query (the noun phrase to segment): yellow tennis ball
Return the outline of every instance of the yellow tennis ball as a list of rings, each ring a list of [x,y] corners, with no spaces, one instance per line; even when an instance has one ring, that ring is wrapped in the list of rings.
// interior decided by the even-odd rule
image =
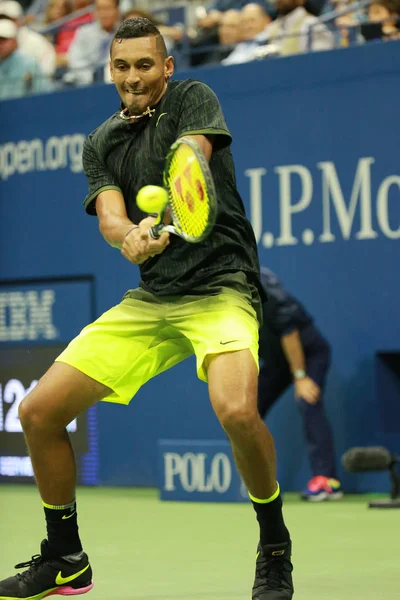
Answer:
[[[147,185],[140,189],[137,195],[136,199],[137,205],[142,212],[151,213],[157,213],[161,212],[164,208],[168,200],[168,196],[167,191],[163,188],[159,186],[151,185]]]

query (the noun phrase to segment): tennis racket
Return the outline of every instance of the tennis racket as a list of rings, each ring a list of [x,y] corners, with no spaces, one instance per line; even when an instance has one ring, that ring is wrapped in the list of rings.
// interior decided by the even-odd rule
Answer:
[[[213,178],[208,163],[196,141],[186,137],[181,137],[173,144],[166,160],[163,176],[163,182],[168,194],[168,200],[160,209],[155,225],[149,231],[149,236],[156,240],[165,231],[179,236],[188,242],[195,243],[202,241],[210,234],[215,223],[217,210],[217,198]],[[172,220],[172,225],[167,225],[162,222],[168,209]]]

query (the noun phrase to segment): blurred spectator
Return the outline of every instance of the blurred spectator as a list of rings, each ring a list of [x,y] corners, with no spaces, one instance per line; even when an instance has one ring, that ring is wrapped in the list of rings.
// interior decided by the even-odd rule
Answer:
[[[72,18],[57,31],[53,40],[57,56],[57,67],[64,67],[68,65],[68,50],[79,28],[86,24],[92,23],[95,17],[93,12],[74,17],[72,12]],[[69,9],[70,5],[66,0],[50,0],[46,14],[47,24],[70,13]],[[72,11],[74,12],[82,9],[92,4],[92,0],[72,0]]]
[[[228,10],[241,10],[245,3],[241,0],[218,0],[206,9],[204,6],[199,6],[196,11],[197,17],[197,27],[204,29],[214,29],[219,25],[222,14]]]
[[[108,64],[109,60],[109,49],[111,42],[120,22],[120,15],[118,7],[118,0],[96,0],[96,21],[90,24],[85,25],[78,30],[70,47],[68,53],[68,63],[69,71],[66,76],[66,82],[81,85],[87,85],[96,80],[96,75],[100,73],[103,80],[103,75],[104,66]]]
[[[219,34],[219,40],[220,44],[225,46],[230,45],[236,44],[242,40],[241,19],[241,13],[237,10],[232,9],[223,13],[219,26],[218,30]]]
[[[23,97],[27,94],[44,92],[50,90],[50,83],[47,77],[43,73],[38,62],[32,57],[26,55],[18,49],[18,27],[11,19],[0,19],[0,99]]]
[[[22,15],[22,6],[15,0],[0,0],[0,19],[9,19],[13,21],[17,27],[18,32],[17,36],[19,49],[25,54],[37,60],[40,66],[42,71],[45,75],[52,76],[56,67],[56,54],[53,46],[44,36],[37,32],[31,30],[25,26],[20,26]]]
[[[334,48],[335,44],[334,36],[327,27],[319,23],[318,18],[307,11],[304,7],[304,0],[276,0],[276,8],[278,15],[277,19],[267,27],[264,33],[260,36],[264,41],[273,46],[273,52],[282,56],[292,55],[309,51],[313,51],[328,50]]]
[[[198,26],[207,29],[212,29],[219,24],[224,13],[230,10],[240,11],[248,4],[248,0],[216,0],[207,10],[203,7],[198,7]],[[272,6],[268,0],[257,0],[253,3],[260,5],[266,12],[270,12]]]
[[[271,24],[271,17],[261,5],[251,3],[243,7],[240,14],[241,18],[242,42],[238,44],[236,48],[222,61],[223,64],[228,65],[241,63],[253,60],[255,49],[260,45],[263,33],[270,22]]]
[[[68,0],[49,0],[43,22],[44,27],[48,26],[62,18],[66,17],[70,12],[70,6]],[[63,39],[63,35],[61,30],[58,30],[54,33],[49,33],[45,36],[52,42],[56,52],[56,67],[65,67],[67,63],[67,58],[64,40]]]
[[[400,0],[374,0],[368,7],[368,20],[369,22],[362,27],[362,33],[366,40],[379,39],[389,40],[394,39],[400,39]]]
[[[44,19],[44,25],[48,25],[66,16],[70,13],[70,6],[68,0],[49,0],[47,5],[45,14]]]
[[[170,26],[164,25],[151,13],[145,10],[133,8],[123,14],[122,21],[139,17],[146,18],[158,28],[161,34],[164,38],[168,53],[171,54],[175,42],[180,41],[185,33],[182,28],[178,26]]]
[[[33,0],[28,7],[24,6],[25,13],[24,20],[26,24],[37,23],[42,23],[44,19],[47,10],[48,0]]]
[[[243,37],[241,12],[237,10],[231,9],[222,14],[218,29],[219,43],[221,47],[227,47],[235,45],[242,41]],[[224,50],[227,56],[230,51]],[[225,58],[222,55],[221,58]]]
[[[207,63],[211,51],[218,46],[219,41],[218,34],[218,27],[214,26],[213,28],[207,29],[203,28],[197,29],[192,28],[187,31],[190,51],[188,56],[190,65],[193,67]],[[187,51],[186,47],[183,51]]]
[[[231,54],[233,47],[237,44],[242,41],[241,12],[237,10],[232,9],[223,13],[218,26],[218,39],[219,43],[218,47],[207,55],[203,60],[203,64],[215,64],[219,63],[224,59]]]
[[[204,6],[198,6],[196,10],[197,22],[197,26],[188,28],[187,35],[190,40],[191,53],[190,62],[191,66],[195,66],[213,61],[214,62],[217,56],[210,52],[209,46],[219,46],[219,26],[225,13],[231,10],[240,11],[249,3],[249,0],[216,0],[215,3],[208,7],[208,11]],[[262,12],[269,14],[274,14],[274,9],[270,0],[254,0],[251,5],[259,5]],[[204,49],[204,53],[198,51]]]
[[[351,43],[351,42],[356,40],[361,43],[362,41],[356,29],[360,22],[358,15],[354,12],[350,12],[336,18],[334,22],[336,29],[335,34],[336,42],[336,46],[341,47],[348,47]],[[345,2],[338,2],[335,7],[336,10],[343,10],[348,4]]]

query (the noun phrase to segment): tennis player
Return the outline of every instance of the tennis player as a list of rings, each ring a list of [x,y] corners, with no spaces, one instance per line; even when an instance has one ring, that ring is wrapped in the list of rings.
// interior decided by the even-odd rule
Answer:
[[[215,94],[205,85],[194,80],[170,81],[174,69],[173,58],[167,56],[165,43],[157,28],[144,17],[125,21],[117,31],[111,47],[111,75],[122,101],[121,108],[89,135],[83,150],[83,162],[90,189],[84,203],[87,212],[98,217],[100,230],[105,240],[132,263],[140,265],[140,288],[128,291],[121,302],[81,331],[20,405],[20,417],[44,507],[48,538],[42,542],[40,554],[16,566],[27,570],[0,582],[0,600],[29,599],[38,600],[54,594],[83,594],[93,588],[92,570],[78,533],[75,493],[76,467],[66,427],[77,415],[101,399],[127,405],[140,387],[153,377],[195,353],[198,378],[207,382],[212,406],[231,443],[236,464],[249,491],[260,527],[253,600],[288,600],[293,594],[290,536],[283,520],[273,440],[257,411],[258,343],[262,291],[255,238],[236,187],[234,167],[230,148],[231,138]],[[218,216],[211,236],[196,244],[188,244],[178,237],[164,232],[158,240],[149,240],[148,231],[156,220],[139,211],[134,201],[139,190],[147,184],[161,185],[165,158],[172,143],[182,135],[193,137],[209,162],[218,196]]]

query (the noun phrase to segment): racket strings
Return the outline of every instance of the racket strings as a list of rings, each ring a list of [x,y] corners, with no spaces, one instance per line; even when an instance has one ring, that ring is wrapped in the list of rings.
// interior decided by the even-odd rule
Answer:
[[[168,186],[170,193],[170,205],[176,227],[192,237],[201,237],[209,225],[210,205],[207,190],[207,184],[200,164],[194,151],[186,144],[182,144],[175,152],[170,163],[168,173]]]

